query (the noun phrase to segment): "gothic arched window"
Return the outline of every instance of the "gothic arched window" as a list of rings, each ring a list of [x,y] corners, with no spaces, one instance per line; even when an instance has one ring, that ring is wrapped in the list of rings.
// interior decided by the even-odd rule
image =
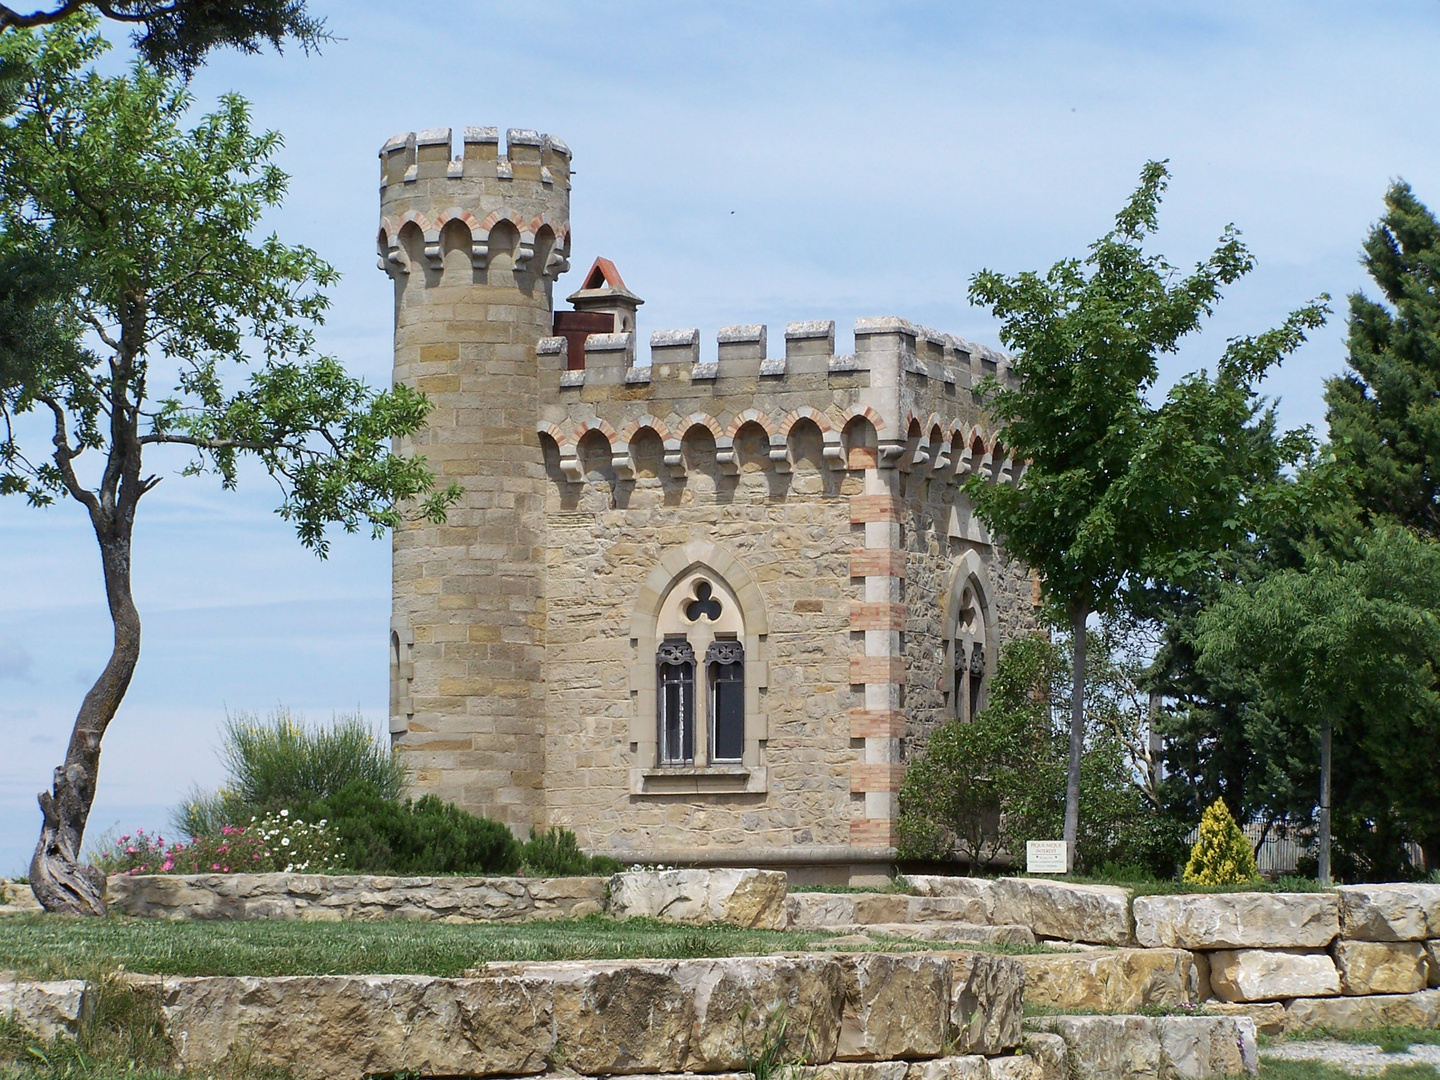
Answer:
[[[957,719],[972,720],[985,705],[988,673],[993,663],[990,616],[981,580],[982,571],[957,573],[952,589],[951,614],[947,631],[947,652],[951,673],[948,686],[949,714]]]
[[[694,571],[675,584],[661,610],[660,627],[663,636],[657,648],[658,763],[662,766],[737,764],[744,760],[745,732],[744,650],[740,639],[744,627],[738,603],[724,581],[704,571]]]
[[[766,755],[769,722],[763,706],[768,679],[766,651],[767,619],[760,590],[742,563],[712,542],[697,539],[664,553],[642,588],[629,635],[635,652],[630,684],[635,707],[630,720],[631,794],[711,796],[762,793],[768,790]]]

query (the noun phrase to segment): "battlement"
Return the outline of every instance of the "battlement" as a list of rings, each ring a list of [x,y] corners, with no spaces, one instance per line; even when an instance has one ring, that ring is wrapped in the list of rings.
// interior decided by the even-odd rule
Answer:
[[[441,270],[447,253],[458,248],[467,251],[473,270],[486,270],[493,254],[507,253],[515,273],[536,273],[552,281],[569,269],[568,254],[570,250],[569,201],[571,150],[561,139],[529,129],[508,129],[502,155],[498,127],[465,127],[459,154],[452,157],[452,129],[436,128],[394,135],[380,150],[382,215],[377,243],[380,268],[393,276],[409,274],[418,262],[431,271]]]
[[[644,454],[630,445],[648,431],[663,452],[663,473],[673,479],[687,477],[695,468],[685,450],[687,438],[708,439],[719,475],[737,475],[743,470],[746,440],[762,449],[752,452],[750,468],[785,474],[807,453],[795,440],[814,437],[825,467],[841,472],[874,467],[895,469],[949,486],[978,472],[1000,482],[1013,482],[1018,470],[985,416],[982,379],[1012,379],[1008,355],[895,317],[857,319],[854,353],[837,354],[834,321],[804,321],[785,324],[783,356],[768,356],[768,327],[760,324],[725,326],[718,331],[715,360],[703,360],[698,329],[658,330],[650,334],[649,364],[638,364],[635,333],[591,334],[584,343],[584,368],[570,369],[566,337],[543,337],[535,347],[543,385],[538,432],[554,444],[559,468],[570,482],[581,483],[596,474],[594,461],[620,479],[634,479]],[[601,435],[608,448],[588,465],[584,446]],[[812,424],[810,436],[796,436]]]
[[[732,378],[782,380],[789,375],[846,375],[883,369],[954,387],[976,388],[987,375],[1004,381],[1010,378],[1010,357],[993,349],[895,317],[859,318],[854,325],[854,353],[837,354],[834,321],[802,321],[785,324],[783,356],[768,356],[768,326],[756,324],[726,326],[718,330],[714,360],[703,359],[698,329],[656,330],[649,337],[649,365],[637,364],[636,334],[592,334],[584,344],[584,366],[569,371],[568,341],[559,337],[541,339],[537,351],[543,355],[558,355],[563,372],[559,384],[562,389],[613,384],[637,385],[670,378],[695,383]]]
[[[380,151],[382,187],[429,179],[490,178],[537,181],[544,184],[563,183],[568,189],[572,151],[559,138],[530,129],[507,129],[505,154],[499,153],[499,128],[468,126],[463,129],[462,153],[451,158],[452,128],[435,128],[398,134],[387,141]]]

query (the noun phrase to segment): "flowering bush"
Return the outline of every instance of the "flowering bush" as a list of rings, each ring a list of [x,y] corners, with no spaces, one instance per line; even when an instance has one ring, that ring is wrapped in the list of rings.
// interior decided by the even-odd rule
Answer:
[[[248,826],[223,826],[218,832],[197,836],[192,841],[167,844],[162,835],[148,835],[143,829],[121,837],[94,859],[96,864],[105,874],[218,873],[263,872],[329,872],[339,865],[326,820],[308,823],[283,810],[260,818],[252,817]]]

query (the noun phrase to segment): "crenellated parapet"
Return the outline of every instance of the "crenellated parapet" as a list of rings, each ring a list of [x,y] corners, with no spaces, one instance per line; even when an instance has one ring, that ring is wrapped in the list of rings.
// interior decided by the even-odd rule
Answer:
[[[574,484],[604,473],[625,481],[638,477],[637,443],[664,448],[657,473],[681,479],[695,469],[696,454],[686,454],[687,440],[713,443],[714,467],[719,476],[763,469],[779,474],[791,473],[808,442],[819,444],[819,465],[835,472],[887,467],[955,485],[978,473],[1000,482],[1014,481],[1016,469],[984,413],[983,379],[1011,377],[1008,356],[894,317],[857,319],[854,353],[836,353],[835,323],[827,321],[792,322],[785,327],[783,356],[768,356],[768,328],[760,324],[728,326],[718,332],[714,360],[703,359],[698,329],[658,330],[650,335],[648,364],[638,363],[635,333],[593,334],[584,343],[584,366],[572,370],[565,337],[544,338],[536,345],[544,392],[536,430],[554,444],[561,472]],[[608,451],[597,471],[584,446],[599,447],[599,437]]]
[[[393,276],[409,274],[416,265],[439,272],[449,251],[463,250],[474,270],[484,271],[494,256],[503,255],[516,274],[538,274],[552,282],[567,270],[571,240],[569,219],[570,151],[563,140],[528,129],[508,129],[502,155],[497,127],[465,127],[461,153],[452,157],[452,130],[445,127],[395,135],[381,149],[381,220],[377,243],[380,268]]]

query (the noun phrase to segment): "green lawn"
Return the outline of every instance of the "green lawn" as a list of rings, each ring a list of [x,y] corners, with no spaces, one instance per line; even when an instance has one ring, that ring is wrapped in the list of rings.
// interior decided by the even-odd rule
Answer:
[[[14,969],[26,977],[88,977],[124,966],[127,971],[173,975],[420,974],[455,976],[490,961],[702,957],[807,951],[822,947],[833,934],[815,931],[764,931],[722,926],[689,927],[638,919],[619,921],[598,916],[570,921],[454,925],[429,922],[203,922],[124,918],[88,919],[49,915],[26,915],[0,919],[0,968]],[[1003,953],[1046,951],[1042,946],[962,945],[949,947]],[[892,940],[869,946],[890,951],[948,947]]]

